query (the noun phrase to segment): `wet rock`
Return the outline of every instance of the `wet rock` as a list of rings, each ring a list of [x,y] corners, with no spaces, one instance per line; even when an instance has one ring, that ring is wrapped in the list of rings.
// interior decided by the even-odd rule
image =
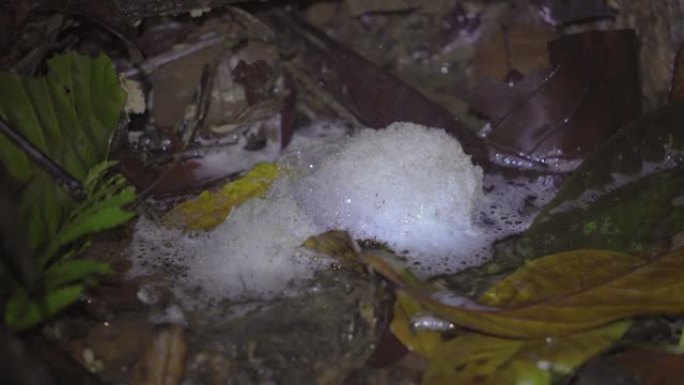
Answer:
[[[366,276],[344,270],[322,272],[317,277],[316,286],[299,296],[274,301],[237,319],[231,320],[198,333],[190,343],[194,354],[190,357],[187,381],[193,384],[260,384],[272,382],[282,384],[339,384],[354,370],[363,366],[374,349],[379,299],[384,296],[384,290]]]

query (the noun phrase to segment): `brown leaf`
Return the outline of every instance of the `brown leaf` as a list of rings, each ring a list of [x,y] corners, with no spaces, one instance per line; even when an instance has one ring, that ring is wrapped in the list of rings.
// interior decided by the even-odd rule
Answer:
[[[601,250],[570,252],[555,254],[530,262],[492,289],[503,294],[485,296],[489,303],[513,305],[506,308],[499,308],[476,306],[450,306],[436,299],[435,293],[398,265],[391,255],[375,251],[360,253],[361,260],[379,273],[398,285],[436,315],[459,325],[493,335],[517,338],[537,338],[554,335],[562,335],[590,329],[618,320],[635,316],[656,314],[675,315],[684,313],[684,249],[679,249],[653,260],[635,260],[634,256]],[[524,288],[521,294],[517,293],[518,285],[530,279],[534,292]],[[558,275],[568,275],[556,285]],[[527,304],[514,306],[522,302]]]
[[[684,377],[684,354],[669,353],[665,351],[634,348],[623,352],[614,357],[613,361],[624,367],[627,371],[632,373],[643,382],[644,385],[670,385],[681,384]]]
[[[565,25],[595,19],[605,19],[614,17],[614,12],[608,5],[606,0],[575,0],[571,1],[563,0],[532,0],[531,2],[537,9],[542,19],[553,25]]]
[[[347,232],[343,231],[332,230],[308,238],[301,246],[315,252],[323,254],[333,258],[339,262],[341,266],[353,269],[353,270],[362,271],[362,266],[358,259],[357,252],[359,248],[355,241]]]
[[[331,39],[323,32],[284,13],[273,13],[267,16],[272,28],[286,34],[306,48],[298,61],[298,70],[314,81],[324,92],[330,95],[364,125],[374,128],[382,128],[396,121],[408,121],[432,127],[439,127],[458,138],[466,152],[479,164],[488,163],[487,156],[482,141],[445,108],[433,102],[419,92],[357,54],[342,44]],[[290,42],[290,46],[298,46]]]
[[[184,329],[178,325],[171,325],[159,331],[143,355],[138,361],[133,369],[132,380],[132,385],[175,385],[180,384],[185,370],[185,360],[187,348],[185,340]]]
[[[630,322],[620,322],[596,329],[554,338],[525,340],[507,339],[472,333],[457,337],[437,347],[430,359],[423,380],[423,385],[454,384],[472,384],[487,385],[512,384],[550,385],[556,375],[568,375],[588,358],[603,351],[624,333]]]
[[[488,139],[494,146],[512,153],[519,153],[531,159],[581,159],[593,151],[596,146],[621,127],[640,115],[640,90],[638,80],[636,34],[631,30],[595,31],[565,36],[550,43],[548,49],[552,70],[539,70],[528,74],[518,83],[511,87],[505,83],[491,80],[483,83],[474,90],[471,99],[472,107],[488,117],[493,127]]]
[[[680,44],[675,60],[673,75],[670,93],[670,101],[680,100],[684,100],[684,43]]]

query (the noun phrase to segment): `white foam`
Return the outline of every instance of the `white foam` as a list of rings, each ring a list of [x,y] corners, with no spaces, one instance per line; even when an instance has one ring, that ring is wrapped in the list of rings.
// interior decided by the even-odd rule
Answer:
[[[189,233],[161,227],[142,217],[136,226],[131,255],[136,256],[131,275],[152,274],[161,271],[172,275],[173,285],[184,288],[176,296],[193,298],[192,287],[212,299],[242,300],[280,296],[293,281],[309,278],[316,270],[330,266],[330,260],[302,254],[298,248],[308,237],[327,230],[344,229],[359,239],[372,239],[385,243],[404,256],[414,271],[422,277],[458,271],[464,267],[481,263],[489,257],[491,241],[527,226],[532,216],[518,212],[521,201],[530,193],[526,183],[507,184],[490,176],[486,182],[490,196],[482,197],[482,172],[463,151],[458,141],[441,130],[408,123],[394,123],[384,130],[362,130],[354,136],[331,143],[324,138],[319,142],[295,139],[291,152],[281,161],[291,171],[277,180],[263,199],[254,199],[235,209],[226,221],[208,233]]]
[[[151,221],[143,218],[137,223],[133,243],[133,253],[140,257],[134,260],[133,275],[149,275],[161,271],[175,275],[174,284],[182,286],[185,291],[197,288],[201,294],[214,300],[225,298],[237,300],[272,297],[285,287],[293,278],[308,278],[318,269],[328,266],[330,261],[316,259],[297,253],[298,246],[310,236],[322,231],[303,215],[293,200],[288,198],[281,198],[276,200],[262,199],[253,199],[234,210],[228,220],[209,232],[189,234],[176,230],[160,227]]]
[[[429,128],[411,123],[395,123],[383,130],[363,130],[323,158],[310,175],[304,177],[297,187],[296,198],[303,210],[319,225],[327,229],[343,229],[360,239],[372,239],[386,243],[397,252],[405,252],[410,263],[416,262],[425,267],[439,264],[454,271],[461,267],[481,262],[479,258],[472,257],[483,246],[481,230],[474,226],[475,209],[482,194],[482,170],[472,164],[469,156],[464,153],[458,141],[440,129]]]

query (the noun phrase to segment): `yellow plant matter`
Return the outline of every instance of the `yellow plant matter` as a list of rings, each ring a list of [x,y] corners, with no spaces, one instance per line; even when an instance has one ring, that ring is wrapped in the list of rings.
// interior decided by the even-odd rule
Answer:
[[[245,175],[226,184],[215,192],[204,191],[194,199],[183,202],[173,208],[164,221],[169,225],[192,230],[207,230],[216,226],[225,220],[233,208],[240,205],[250,199],[263,196],[281,172],[279,166],[273,163],[258,163]]]

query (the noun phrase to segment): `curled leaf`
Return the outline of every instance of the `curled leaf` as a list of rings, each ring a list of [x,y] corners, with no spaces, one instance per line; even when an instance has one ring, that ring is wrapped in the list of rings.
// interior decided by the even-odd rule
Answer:
[[[378,252],[363,252],[360,259],[403,289],[420,302],[423,307],[438,316],[453,323],[488,334],[517,338],[537,338],[575,333],[634,316],[659,314],[675,315],[684,313],[684,249],[678,249],[670,253],[651,260],[647,259],[636,260],[633,256],[602,250],[559,253],[542,258],[524,265],[519,271],[496,287],[497,293],[485,295],[485,301],[494,304],[511,304],[511,307],[499,308],[448,305],[437,299],[434,292],[404,269],[397,269],[397,262],[386,262],[393,256]],[[518,294],[516,286],[530,279],[533,274],[536,278],[530,284],[534,292]],[[553,278],[560,273],[568,275],[559,282]],[[548,292],[552,295],[536,294]],[[537,296],[536,301],[528,302]]]

